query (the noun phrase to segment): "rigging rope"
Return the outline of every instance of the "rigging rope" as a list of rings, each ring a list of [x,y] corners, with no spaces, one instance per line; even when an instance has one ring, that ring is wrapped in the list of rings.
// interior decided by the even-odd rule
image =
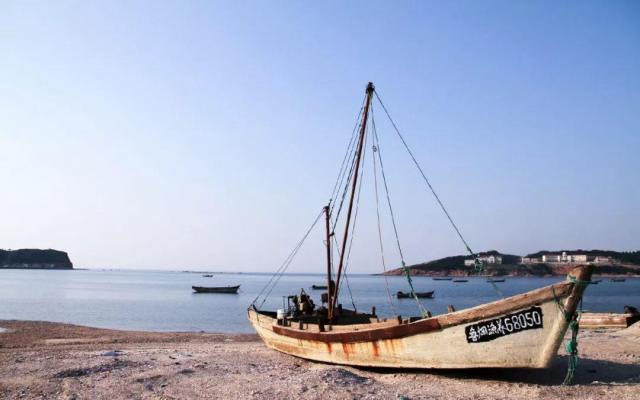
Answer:
[[[355,235],[355,230],[357,225],[357,221],[359,212],[359,208],[364,172],[365,168],[366,154],[367,154],[363,149],[360,172],[359,183],[357,191],[353,222],[351,229],[351,234],[345,260],[344,270],[345,278],[348,269],[353,242]],[[347,278],[347,285],[353,306],[356,307],[349,286]],[[365,150],[369,139],[367,134],[365,135],[365,143],[362,145]]]
[[[338,220],[342,210],[348,191],[349,184],[351,181],[355,167],[356,155],[353,150],[357,142],[357,133],[363,121],[362,121],[364,105],[366,101],[366,95],[365,97],[352,132],[352,136],[343,161],[344,167],[344,171],[339,174],[339,179],[334,187],[334,191],[332,193],[332,198],[338,194],[339,187],[341,187],[345,177],[347,177],[347,180],[343,190],[337,212],[334,218],[334,225],[337,225]],[[335,206],[335,202],[330,211],[330,215],[333,215],[333,210]],[[347,165],[351,165],[347,176]]]
[[[357,129],[360,124],[360,120],[363,112],[364,104],[366,97],[364,98],[359,111],[351,136],[347,149],[343,158],[340,170],[332,191],[331,196],[332,201],[338,193],[339,188],[342,187],[342,183],[344,178],[347,171],[348,162],[354,155],[352,150],[356,142],[357,134]],[[331,207],[330,215],[335,205],[334,201]],[[339,209],[342,207],[342,201],[344,201],[344,195],[343,197]]]
[[[404,138],[381,99],[376,90],[374,93],[395,131],[422,177],[424,181],[430,190],[443,212],[447,218],[468,252],[474,259],[474,263],[476,272],[479,273],[483,272],[485,266],[483,262],[479,260],[479,255],[473,251],[457,226],[427,177]],[[499,296],[504,298],[504,295],[495,283],[489,280],[493,288]]]
[[[393,314],[397,314],[395,307],[393,303],[391,292],[390,293],[388,278],[386,274],[387,271],[384,253],[381,224],[380,218],[379,203],[379,193],[377,179],[377,166],[375,154],[377,148],[374,143],[372,146],[372,158],[373,164],[374,184],[375,194],[376,208],[377,222],[378,234],[381,258],[382,265],[384,273],[385,285],[389,303],[392,310]]]
[[[422,176],[423,179],[427,185],[457,234],[465,246],[470,255],[475,256],[477,255],[473,252],[457,226],[437,194],[434,189],[417,160],[413,154],[404,138],[397,127],[394,121],[391,117],[388,111],[377,92],[376,90],[374,93],[386,114],[394,129],[417,168]]]
[[[353,295],[351,290],[349,280],[347,274],[345,270],[344,275],[347,286],[351,302],[352,305],[354,309],[354,312],[357,312],[357,307],[354,300]]]
[[[373,107],[371,107],[371,118],[374,140],[377,149],[378,159],[380,165],[380,169],[385,191],[393,228],[399,253],[401,259],[401,263],[411,290],[411,292],[420,310],[423,317],[430,315],[429,311],[421,303],[415,291],[409,269],[406,265],[399,238],[399,236],[391,203],[389,191],[383,164],[379,142],[373,112]]]
[[[337,214],[335,218],[336,224],[341,211],[346,195],[348,186],[353,174],[355,157],[352,150],[355,145],[357,136],[357,128],[360,127],[366,96],[361,105],[350,140],[347,147],[347,150],[343,159],[340,170],[331,194],[331,201],[337,194],[338,188],[341,187],[346,176],[348,178],[342,196]],[[251,305],[254,305],[264,293],[264,297],[260,304],[260,308],[262,307],[279,281],[290,265],[301,247],[319,220],[323,212],[321,211],[303,237],[297,244],[252,302]],[[354,309],[355,305],[353,298],[348,278],[346,278],[347,285]],[[330,214],[335,206],[335,202],[332,202]],[[352,168],[347,168],[350,163]],[[265,295],[264,292],[269,288]],[[333,264],[331,268],[333,271]]]
[[[351,302],[354,308],[355,311],[356,307],[352,294],[349,283],[348,278],[346,272],[343,271],[343,273],[346,279],[347,285],[348,291],[349,289],[349,294],[351,298]],[[333,238],[334,240],[333,241],[337,249],[338,255],[339,258],[340,256],[340,251],[339,246],[334,234]]]
[[[304,235],[287,257],[281,265],[271,277],[267,283],[258,294],[251,304],[254,305],[269,286],[272,286],[264,296],[264,298],[259,307],[261,309],[267,299],[295,257],[297,253],[304,243],[324,212],[324,210],[322,210],[315,219]]]

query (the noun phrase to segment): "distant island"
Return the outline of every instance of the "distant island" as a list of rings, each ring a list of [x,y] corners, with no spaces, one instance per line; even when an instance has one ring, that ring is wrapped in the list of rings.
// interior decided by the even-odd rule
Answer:
[[[593,264],[596,268],[594,273],[601,275],[622,275],[626,276],[640,275],[640,251],[626,252],[621,252],[606,250],[575,250],[541,251],[523,256],[500,253],[497,249],[479,253],[479,258],[485,265],[484,275],[497,276],[545,276],[566,275],[573,266],[584,264]],[[470,256],[458,255],[418,264],[408,266],[411,276],[465,276],[474,274],[474,259]],[[400,275],[404,274],[402,267],[385,272],[381,275]]]
[[[0,250],[0,269],[42,269],[65,270],[73,269],[73,265],[67,253],[63,251],[48,249],[43,250],[39,249]]]

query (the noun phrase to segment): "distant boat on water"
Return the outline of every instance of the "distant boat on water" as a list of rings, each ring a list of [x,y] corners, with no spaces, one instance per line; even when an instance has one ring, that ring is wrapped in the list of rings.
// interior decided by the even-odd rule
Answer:
[[[211,274],[205,274],[201,276],[205,277],[209,278],[214,276]]]
[[[327,290],[328,288],[328,286],[326,285],[312,285],[312,289],[315,290]]]
[[[421,298],[433,298],[434,292],[435,291],[429,291],[427,292],[415,292],[416,297]],[[413,295],[410,293],[406,293],[401,291],[397,291],[396,295],[398,299],[409,298],[413,298]]]
[[[450,277],[433,277],[432,280],[441,281],[449,281],[453,279]]]
[[[235,294],[237,293],[240,286],[241,285],[236,285],[238,286],[215,287],[192,286],[192,288],[195,292],[196,293],[218,293]]]
[[[486,280],[487,282],[500,283],[505,282],[505,278],[493,279],[490,278]]]
[[[466,279],[455,279],[451,282],[457,283],[461,283],[468,282],[468,280]]]
[[[612,282],[625,282],[626,280],[626,278],[613,278],[609,280]]]

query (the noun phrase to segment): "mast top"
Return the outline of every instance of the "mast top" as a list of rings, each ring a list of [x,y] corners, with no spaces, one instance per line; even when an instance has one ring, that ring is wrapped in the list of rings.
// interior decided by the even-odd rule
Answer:
[[[368,82],[368,84],[366,90],[367,93],[372,93],[375,89],[375,87],[373,83],[372,82]]]

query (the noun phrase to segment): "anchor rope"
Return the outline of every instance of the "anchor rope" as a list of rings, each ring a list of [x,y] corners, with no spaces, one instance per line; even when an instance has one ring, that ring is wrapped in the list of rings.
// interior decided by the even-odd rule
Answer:
[[[562,384],[566,386],[572,384],[578,365],[579,358],[578,349],[578,341],[577,337],[579,332],[579,324],[583,310],[581,297],[578,309],[574,312],[568,312],[557,297],[554,287],[551,287],[555,304],[571,328],[571,338],[565,344],[565,349],[569,356],[567,372]],[[593,282],[589,281],[581,280],[570,275],[566,279],[575,285],[586,286]]]

